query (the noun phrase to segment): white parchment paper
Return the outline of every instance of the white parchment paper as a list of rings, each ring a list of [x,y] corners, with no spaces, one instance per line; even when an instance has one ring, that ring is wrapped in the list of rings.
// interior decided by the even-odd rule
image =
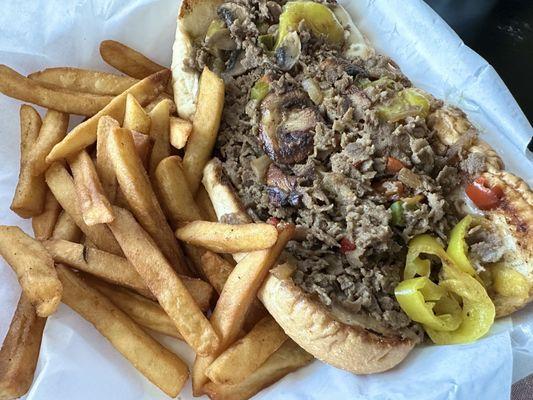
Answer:
[[[509,169],[533,183],[533,168],[525,153],[525,148],[533,130],[504,84],[489,64],[462,43],[452,30],[422,0],[342,0],[358,25],[379,50],[391,56],[415,83],[438,97],[463,108],[483,132],[483,138],[495,147],[503,157]],[[514,316],[498,322],[488,336],[474,344],[457,346],[425,346],[415,349],[401,366],[384,374],[369,376],[355,376],[317,362],[287,377],[258,395],[258,399],[422,399],[435,400],[504,399],[509,397],[511,383],[533,372],[533,307],[529,306]],[[0,0],[0,61],[26,74],[47,67],[67,65],[108,70],[99,57],[98,46],[101,39],[117,39],[138,49],[163,65],[170,65],[171,51],[178,0],[32,0],[20,1]],[[47,322],[34,384],[26,398],[33,400],[123,399],[163,399],[167,398],[130,365],[96,330],[63,304]],[[18,224],[31,233],[30,225],[8,210],[17,179],[19,138],[18,117],[19,103],[0,95],[0,224]],[[0,260],[0,339],[6,334],[20,291],[14,273]],[[190,362],[194,355],[184,345],[165,337],[157,337]],[[191,399],[190,383],[178,398]]]

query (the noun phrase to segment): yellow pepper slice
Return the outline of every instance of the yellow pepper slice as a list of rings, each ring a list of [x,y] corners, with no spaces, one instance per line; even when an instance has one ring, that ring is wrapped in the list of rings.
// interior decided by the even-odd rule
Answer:
[[[489,269],[492,279],[494,291],[499,294],[505,297],[516,297],[521,299],[525,299],[529,297],[529,284],[523,275],[510,267],[507,266],[503,263],[498,263],[489,267]]]
[[[417,89],[413,88],[406,88],[396,94],[395,96],[389,104],[378,107],[378,116],[383,120],[393,123],[404,119],[409,116],[420,116],[424,118],[428,115],[430,108],[430,103],[427,96]]]
[[[395,289],[395,296],[402,309],[411,319],[424,325],[425,328],[429,328],[441,331],[454,331],[459,327],[462,321],[461,308],[456,300],[448,294],[446,290],[440,287],[431,281],[426,277],[419,277],[402,281]],[[438,308],[439,315],[434,314]]]
[[[420,254],[428,254],[437,256],[444,264],[450,265],[454,263],[444,250],[440,243],[433,237],[424,233],[412,239],[409,243],[408,253],[406,259],[406,265],[404,271],[404,280],[411,279],[418,275],[419,276],[429,277],[430,273],[431,264],[430,260],[419,258]]]
[[[323,35],[326,40],[331,44],[341,44],[344,38],[344,30],[338,21],[332,10],[325,5],[311,1],[292,1],[286,3],[279,18],[279,22],[278,35],[275,48],[279,47],[288,33],[296,29],[301,21],[304,20],[309,29],[317,36]]]
[[[419,258],[420,254],[427,254],[437,256],[443,262],[440,276],[442,280],[437,287],[446,292],[446,296],[441,296],[431,309],[434,315],[445,314],[456,315],[456,298],[460,298],[462,302],[461,321],[460,325],[454,330],[448,330],[441,327],[428,317],[427,312],[423,315],[420,307],[414,308],[413,304],[403,301],[404,305],[398,300],[401,307],[413,320],[417,321],[426,318],[430,323],[421,322],[429,336],[434,343],[441,344],[467,343],[478,339],[487,333],[494,321],[495,313],[495,307],[482,284],[474,277],[462,271],[448,255],[436,239],[428,235],[419,235],[410,241],[404,273],[404,281],[399,284],[400,294],[407,291],[413,283],[404,283],[413,281],[413,277],[419,275],[429,280],[431,265],[430,260]],[[435,297],[436,291],[426,292],[427,298],[421,293],[423,299],[430,301]],[[432,287],[425,283],[424,287]]]
[[[446,251],[458,267],[464,272],[472,276],[477,275],[468,257],[468,246],[465,240],[467,232],[474,220],[471,215],[467,215],[458,223],[455,226],[451,231],[448,246]]]
[[[444,276],[451,276],[440,283],[439,286],[456,295],[462,299],[462,322],[456,330],[452,331],[447,331],[437,330],[425,325],[425,330],[432,341],[437,344],[455,344],[472,342],[482,337],[488,332],[494,321],[495,315],[495,307],[483,286],[474,278],[459,270],[455,267],[444,266]]]
[[[270,84],[268,78],[264,76],[257,81],[256,81],[253,87],[251,88],[250,97],[252,100],[256,100],[260,101],[264,99],[266,97],[270,90]]]
[[[375,81],[370,81],[370,80],[366,78],[366,80],[362,80],[359,86],[361,89],[365,89],[371,87],[375,87],[392,88],[396,82],[390,78],[386,77],[382,77]]]

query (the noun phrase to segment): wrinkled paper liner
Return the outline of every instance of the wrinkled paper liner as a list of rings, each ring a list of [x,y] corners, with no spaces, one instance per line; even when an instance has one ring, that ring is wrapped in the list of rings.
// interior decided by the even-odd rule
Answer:
[[[358,25],[379,51],[391,56],[414,83],[437,97],[462,107],[482,132],[482,137],[497,149],[511,171],[533,183],[533,170],[525,155],[525,149],[533,130],[508,90],[490,65],[462,43],[453,31],[422,0],[359,0],[342,1]],[[501,399],[509,397],[511,383],[533,372],[533,315],[531,306],[512,317],[497,322],[488,336],[473,344],[450,346],[419,346],[394,370],[379,375],[357,376],[317,362],[288,376],[259,394],[256,398],[311,399],[386,399],[468,400],[476,398]],[[35,0],[31,2],[4,2],[0,20],[0,61],[24,73],[56,66],[72,66],[110,70],[99,57],[98,48],[101,39],[116,39],[134,47],[163,65],[169,65],[177,12],[177,0],[75,0]],[[140,374],[90,325],[66,306],[62,304],[57,313],[48,318],[34,383],[26,398],[30,400],[133,399],[167,399],[165,395]],[[31,225],[8,210],[17,179],[19,138],[18,102],[0,95],[0,120],[2,135],[0,150],[0,224],[18,224],[31,233]],[[0,338],[6,334],[20,291],[15,274],[0,260]],[[190,363],[195,355],[183,344],[166,337],[157,337]],[[178,399],[192,399],[190,381]]]

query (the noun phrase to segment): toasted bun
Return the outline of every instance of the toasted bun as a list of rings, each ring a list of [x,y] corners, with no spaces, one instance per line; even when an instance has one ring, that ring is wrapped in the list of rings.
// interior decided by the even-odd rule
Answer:
[[[433,129],[441,142],[449,146],[457,142],[461,136],[472,130],[476,129],[467,118],[463,111],[451,106],[445,106],[440,108],[428,116],[428,126]],[[497,172],[504,168],[503,162],[496,152],[487,143],[477,137],[467,151],[474,153],[483,153],[486,158],[486,167],[489,172]]]
[[[173,48],[173,53],[171,69],[175,103],[177,108],[178,115],[183,118],[187,119],[191,119],[195,113],[199,82],[199,73],[187,68],[184,63],[187,58],[194,57],[193,50],[193,43],[197,40],[203,39],[210,23],[216,16],[216,12],[217,6],[223,1],[219,0],[182,0],[178,16],[176,33]]]
[[[397,337],[386,337],[378,335],[361,327],[348,325],[337,320],[323,305],[306,294],[298,287],[294,283],[290,277],[284,277],[272,270],[259,292],[259,297],[267,309],[289,337],[304,349],[320,360],[339,368],[358,374],[368,374],[382,372],[394,367],[403,360],[415,345],[414,341]]]
[[[496,316],[500,317],[508,315],[524,306],[533,300],[533,193],[526,182],[510,173],[503,171],[483,174],[491,186],[499,186],[505,191],[501,206],[495,210],[486,212],[486,218],[491,221],[499,232],[504,241],[505,250],[504,261],[505,266],[510,267],[524,276],[529,285],[529,298],[505,297],[496,293],[490,293],[496,307]]]
[[[505,164],[490,145],[478,138],[469,147],[468,151],[474,153],[481,153],[485,155],[487,173],[483,174],[491,186],[500,186],[504,192],[504,197],[501,206],[494,210],[484,212],[485,217],[493,224],[504,242],[505,249],[504,264],[523,275],[529,284],[529,298],[505,297],[487,288],[496,308],[496,317],[502,317],[508,315],[524,306],[533,300],[533,242],[531,238],[533,231],[533,193],[525,181],[503,170]],[[434,130],[441,141],[448,145],[453,145],[465,134],[474,128],[462,111],[454,107],[446,106],[435,111],[428,119],[428,125]],[[486,268],[490,271],[490,265]]]

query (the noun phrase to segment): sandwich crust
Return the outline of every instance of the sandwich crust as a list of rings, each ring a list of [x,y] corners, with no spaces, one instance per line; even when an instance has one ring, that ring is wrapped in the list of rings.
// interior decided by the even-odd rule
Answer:
[[[514,175],[503,170],[504,163],[493,148],[477,137],[467,151],[474,153],[481,153],[485,156],[487,172],[481,175],[488,181],[490,187],[498,186],[502,189],[504,194],[501,205],[494,210],[486,211],[485,216],[494,226],[504,241],[505,251],[504,262],[506,266],[511,268],[525,277],[529,285],[529,297],[506,297],[491,290],[488,291],[495,304],[497,317],[503,317],[523,307],[533,300],[533,242],[531,238],[533,227],[533,193],[526,182]],[[475,129],[461,110],[450,106],[444,106],[428,117],[428,124],[435,132],[440,141],[448,145],[452,145],[460,140],[462,136]],[[469,177],[469,181],[478,177]],[[490,271],[490,265],[486,268]]]
[[[497,317],[503,317],[523,307],[533,300],[533,242],[532,238],[533,230],[533,193],[525,181],[507,171],[502,171],[495,173],[486,173],[482,176],[493,186],[498,186],[503,189],[504,195],[501,205],[495,210],[486,212],[486,218],[492,222],[503,238],[506,249],[504,260],[505,266],[510,267],[524,276],[529,285],[529,297],[525,298],[515,297],[507,297],[497,293],[489,293],[495,304]]]
[[[428,116],[428,126],[433,129],[441,142],[449,146],[454,144],[459,141],[461,137],[472,131],[476,131],[474,127],[467,118],[464,112],[457,108],[452,106],[443,106]],[[476,136],[468,150],[471,153],[480,153],[485,154],[487,171],[492,172],[500,171],[504,168],[504,164],[499,156],[490,145]]]
[[[171,69],[172,73],[172,81],[174,93],[174,99],[177,109],[178,115],[182,118],[191,120],[194,115],[196,108],[196,99],[198,92],[200,74],[192,69],[187,67],[185,61],[189,58],[194,56],[193,43],[204,36],[210,23],[216,16],[216,8],[223,1],[219,0],[182,0],[178,16],[175,40],[173,46],[173,52]]]
[[[319,302],[313,299],[296,286],[290,277],[277,274],[275,269],[270,272],[258,295],[265,306],[278,323],[290,337],[304,349],[320,360],[334,366],[356,374],[368,374],[382,372],[394,367],[402,361],[416,344],[413,340],[381,336],[361,327],[346,324],[338,321],[330,311]]]

